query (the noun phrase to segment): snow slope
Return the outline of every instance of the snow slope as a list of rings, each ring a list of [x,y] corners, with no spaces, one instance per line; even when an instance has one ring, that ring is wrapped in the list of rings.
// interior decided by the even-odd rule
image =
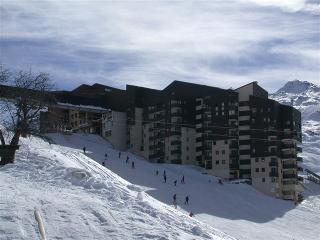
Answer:
[[[49,136],[58,144],[71,147],[80,150],[85,145],[88,151],[87,156],[100,163],[104,161],[107,168],[124,178],[133,185],[127,187],[138,191],[142,191],[168,205],[172,204],[172,195],[177,193],[178,209],[183,213],[193,212],[196,219],[215,227],[239,239],[277,239],[281,240],[288,239],[320,239],[320,229],[318,225],[320,221],[320,186],[306,181],[305,185],[306,189],[304,193],[306,200],[296,208],[291,201],[281,200],[269,197],[257,191],[247,184],[234,184],[226,183],[222,186],[218,184],[217,179],[208,175],[201,174],[201,170],[196,167],[167,164],[154,164],[147,161],[124,151],[119,159],[117,150],[107,147],[104,140],[97,136],[86,137],[79,135],[66,136],[53,134]],[[126,156],[129,156],[129,161],[135,161],[135,169],[131,169],[131,163],[125,164]],[[163,184],[162,171],[166,170],[168,181]],[[184,205],[184,199],[187,194],[190,198],[190,205]],[[186,184],[180,184],[180,178],[185,175]],[[108,158],[105,162],[104,154],[108,153]],[[173,185],[174,180],[178,180],[177,186]],[[159,176],[155,175],[156,170],[160,171]]]
[[[108,146],[105,141],[96,136],[82,136],[74,135],[68,140],[70,147],[55,145],[46,142],[38,138],[21,139],[21,147],[16,156],[16,163],[0,167],[0,240],[40,239],[37,225],[34,216],[34,208],[38,209],[42,216],[48,239],[52,240],[64,239],[88,240],[95,239],[200,239],[233,239],[225,234],[167,205],[162,203],[150,196],[145,192],[147,188],[134,185],[94,161],[91,154],[85,155],[74,146],[85,142],[102,149]]]

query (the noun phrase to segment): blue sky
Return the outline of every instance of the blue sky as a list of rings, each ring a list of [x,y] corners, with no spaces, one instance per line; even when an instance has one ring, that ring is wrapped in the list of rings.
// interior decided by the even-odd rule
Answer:
[[[260,85],[271,92],[281,87],[286,82],[295,78],[320,84],[320,0],[237,0],[211,1],[195,0],[173,1],[151,0],[143,1],[63,0],[1,0],[0,5],[1,14],[0,43],[0,62],[11,69],[30,69],[49,73],[59,89],[71,89],[82,83],[92,84],[96,82],[122,88],[127,84],[132,84],[161,89],[174,80],[193,82],[226,88],[235,88],[252,81],[258,81]]]

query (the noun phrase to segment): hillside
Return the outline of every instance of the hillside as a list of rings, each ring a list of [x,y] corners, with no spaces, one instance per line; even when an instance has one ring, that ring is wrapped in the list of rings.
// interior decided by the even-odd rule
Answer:
[[[32,137],[21,141],[21,147],[17,154],[16,164],[0,167],[0,240],[40,239],[36,222],[33,214],[34,208],[40,209],[47,234],[47,238],[51,240],[84,239],[176,239],[234,239],[209,226],[155,199],[144,192],[145,188],[134,185],[91,159],[91,155],[86,156],[73,146],[66,147],[47,143],[40,139]],[[79,138],[102,149],[106,149],[107,143],[96,136],[75,136],[70,139],[72,144],[78,143]]]

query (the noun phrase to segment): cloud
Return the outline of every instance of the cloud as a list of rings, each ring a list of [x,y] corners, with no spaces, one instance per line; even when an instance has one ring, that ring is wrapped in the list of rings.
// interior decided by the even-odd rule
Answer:
[[[31,1],[12,1],[4,0],[1,8],[1,35],[0,39],[1,55],[1,62],[19,68],[27,68],[31,66],[34,70],[49,71],[60,88],[71,88],[81,83],[91,83],[98,82],[124,88],[126,83],[158,88],[162,88],[175,79],[229,88],[257,80],[272,90],[282,82],[300,77],[304,80],[319,81],[319,69],[317,64],[319,60],[319,17],[314,13],[306,10],[307,6],[316,6],[318,2],[301,0],[279,1],[272,0],[210,1],[137,1],[132,2],[96,1]]]

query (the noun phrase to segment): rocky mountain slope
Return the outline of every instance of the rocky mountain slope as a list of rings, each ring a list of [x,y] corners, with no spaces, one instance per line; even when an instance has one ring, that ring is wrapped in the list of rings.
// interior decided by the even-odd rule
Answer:
[[[312,83],[305,81],[295,80],[288,82],[281,88],[275,93],[270,95],[270,99],[271,98],[284,104],[288,105],[292,105],[298,109],[302,112],[302,118],[304,122],[309,121],[320,121],[320,87]]]

